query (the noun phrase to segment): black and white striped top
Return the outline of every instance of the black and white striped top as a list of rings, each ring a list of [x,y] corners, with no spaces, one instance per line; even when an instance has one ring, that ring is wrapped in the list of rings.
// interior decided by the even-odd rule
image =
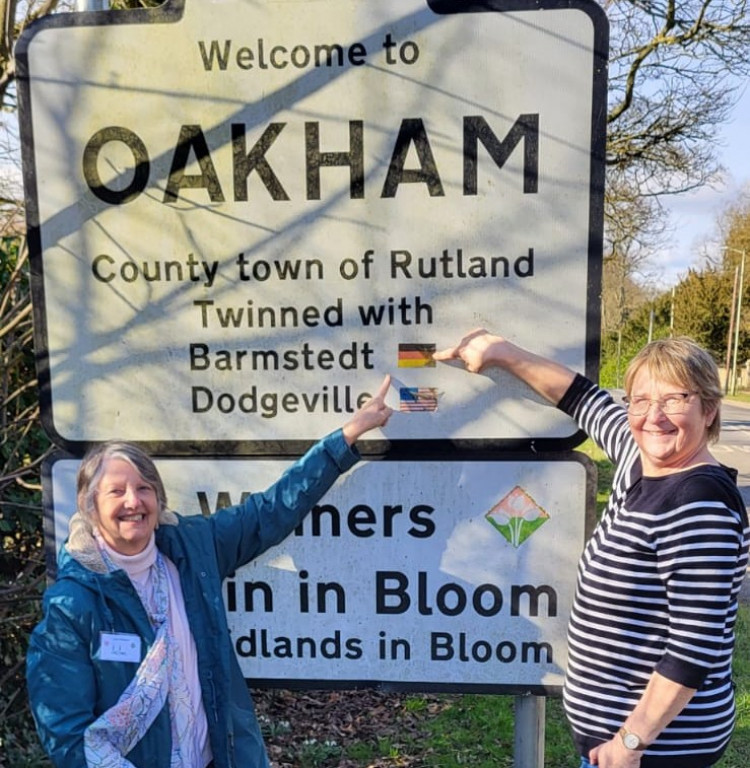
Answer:
[[[659,477],[644,477],[638,449],[632,437],[624,408],[586,379],[579,375],[559,404],[604,451],[615,465],[613,485],[603,517],[587,544],[579,564],[577,590],[568,633],[569,657],[564,693],[565,708],[579,751],[587,756],[590,748],[613,737],[638,702],[653,671],[697,691],[688,705],[645,752],[640,768],[703,768],[717,761],[730,739],[735,717],[731,665],[739,591],[747,568],[749,531],[746,508],[737,488],[734,469],[706,465]]]

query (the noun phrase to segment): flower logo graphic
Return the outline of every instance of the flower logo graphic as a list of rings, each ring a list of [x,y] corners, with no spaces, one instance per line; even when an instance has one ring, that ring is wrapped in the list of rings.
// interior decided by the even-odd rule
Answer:
[[[505,538],[513,547],[517,548],[523,543],[540,527],[549,519],[549,514],[535,502],[533,498],[520,486],[516,486],[486,513],[485,517]]]

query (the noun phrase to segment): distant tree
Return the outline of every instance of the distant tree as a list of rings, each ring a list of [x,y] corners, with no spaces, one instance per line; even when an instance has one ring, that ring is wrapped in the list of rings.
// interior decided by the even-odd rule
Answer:
[[[724,267],[731,268],[740,264],[743,251],[750,257],[750,184],[732,203],[725,208],[720,217],[720,229],[722,237],[721,260]],[[750,274],[745,273],[746,285],[750,284]],[[750,269],[750,262],[747,267]]]
[[[604,334],[620,329],[628,316],[642,304],[652,298],[653,293],[645,286],[649,274],[651,253],[662,233],[659,221],[655,218],[651,209],[653,201],[643,197],[630,187],[620,187],[613,176],[605,196],[605,237],[603,263],[602,315],[602,330]]]
[[[733,302],[731,293],[737,276],[737,290],[739,294],[736,298],[735,306],[741,302],[741,310],[735,318],[735,325],[731,330],[735,339],[731,347],[737,346],[737,366],[741,368],[750,357],[750,186],[735,201],[731,203],[721,215],[719,228],[721,233],[722,245],[717,260],[717,271],[723,274],[726,287],[723,300],[727,315]]]
[[[674,299],[674,331],[676,335],[686,335],[691,337],[711,352],[718,363],[724,363],[730,317],[732,286],[723,267],[707,263],[701,270],[690,269],[686,277],[681,280],[675,290]]]
[[[737,98],[742,78],[750,72],[750,5],[748,0],[599,0],[610,20],[611,32],[607,157],[608,165],[618,172],[621,184],[634,185],[641,194],[654,195],[683,192],[698,187],[715,178],[720,169],[716,148],[717,131],[728,116]]]
[[[660,196],[693,190],[717,179],[722,174],[717,152],[717,133],[729,115],[750,68],[750,2],[746,0],[598,0],[609,17],[611,36],[607,150],[607,193],[605,201],[605,260],[611,260],[614,269],[604,270],[603,311],[605,333],[613,328],[612,322],[630,316],[645,298],[636,290],[628,289],[628,283],[647,284],[652,256],[664,235],[665,213],[660,204]]]
[[[619,388],[623,387],[624,373],[628,363],[638,350],[651,340],[669,337],[672,333],[671,324],[672,307],[671,302],[671,293],[665,293],[641,302],[635,310],[625,316],[622,325],[618,328],[602,334],[602,362],[600,370],[600,382],[604,387]]]
[[[733,354],[736,340],[740,369],[750,358],[750,186],[720,214],[718,227],[722,244],[716,253],[706,255],[701,266],[691,269],[672,290],[650,297],[633,289],[630,295],[639,297],[624,314],[620,329],[603,328],[604,376],[616,368],[614,358],[627,356],[622,350],[643,343],[647,338],[645,311],[653,311],[650,330],[654,338],[670,334],[691,336],[708,349],[722,367],[728,363],[728,353]],[[737,325],[736,311],[741,275],[743,279],[742,296],[742,309]],[[744,275],[742,268],[743,255],[745,262]]]

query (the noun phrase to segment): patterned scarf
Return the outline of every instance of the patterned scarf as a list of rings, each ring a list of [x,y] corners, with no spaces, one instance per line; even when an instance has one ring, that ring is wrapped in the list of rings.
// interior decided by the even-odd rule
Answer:
[[[169,707],[172,743],[170,768],[190,768],[202,766],[202,757],[196,750],[192,736],[195,726],[195,714],[190,705],[190,698],[169,616],[169,583],[163,556],[157,551],[155,562],[150,568],[145,584],[132,581],[156,633],[155,640],[131,681],[114,706],[105,712],[84,732],[84,745],[87,768],[134,768],[132,763],[124,757],[144,735],[167,702]],[[104,547],[99,548],[110,572],[118,569]]]

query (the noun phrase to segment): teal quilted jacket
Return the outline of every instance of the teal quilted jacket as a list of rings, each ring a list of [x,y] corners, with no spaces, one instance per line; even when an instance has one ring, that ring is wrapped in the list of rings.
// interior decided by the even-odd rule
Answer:
[[[222,595],[222,582],[228,575],[286,537],[340,476],[359,459],[355,449],[348,448],[340,429],[317,443],[265,492],[249,494],[240,505],[221,510],[210,516],[175,516],[175,525],[161,525],[156,532],[157,547],[174,563],[179,572],[189,623],[197,648],[199,673],[215,768],[266,768],[269,764],[249,692],[232,648]],[[27,659],[27,680],[30,702],[42,743],[57,768],[86,768],[82,736],[87,726],[115,703],[137,669],[138,663],[99,660],[100,634],[114,632],[140,635],[143,657],[155,635],[127,575],[122,571],[107,573],[92,537],[65,544],[59,556],[57,580],[44,595],[43,618],[32,634]],[[145,735],[126,757],[136,768],[169,768],[171,748],[169,714],[166,705]]]

